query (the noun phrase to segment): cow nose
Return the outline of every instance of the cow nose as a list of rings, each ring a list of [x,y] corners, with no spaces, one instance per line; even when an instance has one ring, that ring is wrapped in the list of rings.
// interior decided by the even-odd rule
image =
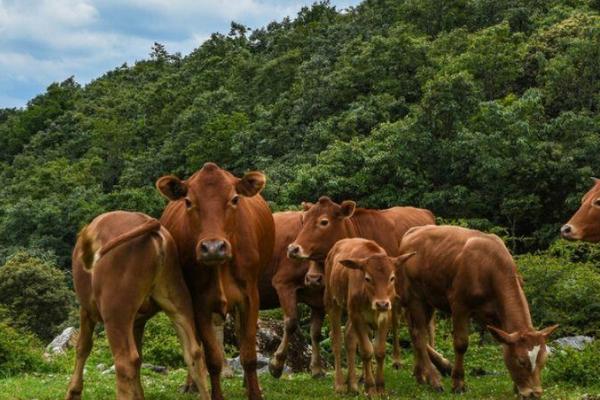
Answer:
[[[305,277],[305,285],[308,286],[322,286],[323,282],[323,275],[319,273],[307,273]]]
[[[300,252],[300,246],[296,244],[293,243],[288,246],[287,254],[289,258],[296,258],[299,256]]]
[[[562,226],[560,230],[561,235],[563,238],[567,238],[571,236],[573,229],[571,225],[570,224],[566,224]]]
[[[390,309],[391,308],[391,304],[390,301],[386,300],[382,300],[384,301],[376,301],[376,307],[378,311],[386,311]]]
[[[224,240],[203,240],[200,244],[200,251],[199,258],[202,260],[224,260],[230,256],[229,251],[229,247]]]

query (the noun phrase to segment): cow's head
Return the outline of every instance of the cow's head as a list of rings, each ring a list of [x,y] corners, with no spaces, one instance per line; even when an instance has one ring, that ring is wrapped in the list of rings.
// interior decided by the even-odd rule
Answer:
[[[488,328],[492,334],[503,346],[504,359],[508,370],[521,398],[540,398],[543,392],[541,382],[541,372],[546,362],[547,356],[546,340],[550,335],[559,325],[555,325],[539,331],[517,332],[508,333],[496,327],[488,326]]]
[[[600,179],[592,178],[594,181],[594,186],[583,196],[580,207],[567,223],[561,227],[561,236],[566,239],[573,240],[582,240],[592,242],[600,242]]]
[[[309,267],[305,275],[305,286],[311,288],[324,288],[324,273],[323,262],[311,261],[309,263]]]
[[[395,257],[390,257],[384,254],[378,254],[363,258],[352,258],[339,260],[340,264],[347,268],[363,271],[363,289],[373,311],[384,312],[391,310],[394,299],[396,295],[395,288],[395,270],[403,263],[406,258],[411,256],[412,254]]]
[[[245,197],[251,197],[257,195],[264,188],[266,180],[264,175],[259,172],[250,172],[245,174],[243,178],[237,178],[213,163],[207,163],[187,180],[183,181],[174,176],[165,176],[158,179],[156,185],[161,194],[171,201],[181,202],[194,242],[196,258],[198,262],[208,265],[219,264],[232,258],[231,237],[236,228],[239,208],[244,206]]]
[[[347,237],[349,234],[346,229],[345,220],[351,217],[355,211],[356,203],[348,200],[338,204],[334,202],[328,197],[321,197],[316,204],[308,203],[303,203],[304,213],[303,211],[302,228],[295,241],[288,246],[288,257],[293,258],[297,258],[310,259],[318,261],[324,261],[329,251],[337,241]]]

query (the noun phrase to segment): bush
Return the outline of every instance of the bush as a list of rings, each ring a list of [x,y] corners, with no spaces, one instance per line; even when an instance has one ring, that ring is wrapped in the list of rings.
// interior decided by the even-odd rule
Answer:
[[[559,335],[584,334],[595,336],[600,335],[600,275],[591,263],[574,263],[564,259],[554,258],[546,254],[518,256],[516,260],[525,281],[525,290],[535,326],[546,326],[556,323],[560,324]]]
[[[587,386],[598,384],[598,378],[600,375],[600,363],[597,362],[600,360],[600,341],[597,340],[588,345],[581,351],[569,348],[557,348],[551,355],[548,364],[548,375],[551,380],[559,382],[567,382],[578,385]]]
[[[38,339],[30,334],[21,332],[8,325],[6,321],[0,320],[0,377],[5,377],[17,374],[23,372],[29,372],[44,369],[45,364],[42,355],[42,346]]]
[[[50,263],[32,255],[26,251],[19,251],[9,258],[4,266],[0,268],[0,304],[5,306],[15,328],[32,332],[45,341],[52,339],[54,335],[60,331],[61,326],[68,316],[74,304],[73,294],[68,288],[64,274],[57,269]]]
[[[144,335],[143,348],[142,352],[143,356],[143,361],[148,363],[172,367],[181,367],[185,366],[182,349],[174,328],[171,322],[164,313],[159,313],[147,323]]]

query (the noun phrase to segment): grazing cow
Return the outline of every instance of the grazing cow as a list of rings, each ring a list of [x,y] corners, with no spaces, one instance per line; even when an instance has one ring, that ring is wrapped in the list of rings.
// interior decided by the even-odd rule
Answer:
[[[262,273],[259,285],[259,290],[261,298],[261,309],[269,309],[281,306],[284,316],[284,333],[281,343],[271,359],[269,366],[269,370],[274,377],[280,377],[286,360],[290,337],[298,327],[297,312],[297,304],[301,302],[311,307],[311,338],[312,352],[310,368],[313,377],[320,377],[324,375],[321,365],[320,351],[319,346],[322,324],[324,319],[323,286],[317,286],[305,285],[305,277],[310,265],[313,261],[290,259],[286,255],[288,245],[295,239],[302,226],[302,213],[294,211],[273,213],[275,225],[275,243],[273,256],[268,268]]]
[[[583,196],[580,207],[567,223],[561,227],[561,236],[566,239],[571,240],[581,240],[591,242],[600,242],[600,179],[596,178],[592,178],[594,181],[594,186]]]
[[[397,258],[390,258],[384,249],[373,241],[359,238],[351,238],[338,241],[329,252],[325,264],[325,292],[324,299],[331,326],[331,339],[335,362],[335,391],[342,393],[348,391],[358,393],[358,386],[355,368],[355,356],[357,344],[362,358],[365,389],[367,395],[383,394],[384,390],[384,378],[383,374],[386,340],[392,316],[392,303],[395,297],[395,264],[401,262],[404,255]],[[345,339],[348,373],[346,382],[343,377],[341,359],[341,329],[342,315],[345,310],[348,316]],[[371,363],[374,354],[376,359],[376,375],[374,380]],[[372,333],[375,337],[374,344],[370,340]]]
[[[520,395],[525,398],[539,398],[542,393],[540,374],[547,358],[546,339],[558,326],[553,326],[537,332],[532,325],[529,308],[515,263],[501,239],[494,235],[454,226],[428,226],[414,228],[406,232],[399,249],[402,254],[416,253],[398,269],[397,289],[406,310],[415,356],[415,376],[420,383],[427,382],[437,390],[442,390],[439,374],[432,366],[427,353],[427,327],[434,309],[440,309],[451,313],[453,328],[453,343],[455,354],[455,363],[452,372],[453,392],[465,391],[463,359],[468,346],[469,322],[472,317],[488,326],[491,333],[503,346],[505,364]]]
[[[143,399],[143,391],[140,381],[140,372],[143,332],[146,321],[162,309],[173,322],[183,347],[185,360],[194,381],[200,389],[201,398],[209,399],[205,381],[206,377],[201,349],[196,339],[191,298],[179,265],[176,246],[169,232],[156,220],[140,213],[117,211],[100,215],[80,232],[72,257],[72,269],[75,289],[80,305],[80,331],[77,343],[76,366],[68,388],[66,400],[82,399],[84,364],[91,350],[93,331],[96,323],[103,322],[115,363],[118,399]]]
[[[161,222],[173,236],[178,247],[180,260],[192,298],[197,328],[205,350],[206,361],[211,381],[212,399],[223,399],[219,377],[223,363],[223,356],[212,323],[212,313],[220,314],[223,318],[227,312],[235,312],[239,335],[240,352],[248,398],[253,400],[262,398],[256,371],[256,339],[259,304],[258,280],[261,272],[270,262],[274,243],[274,223],[268,205],[259,194],[265,184],[265,176],[259,172],[250,172],[239,178],[211,163],[207,163],[185,182],[173,176],[161,177],[156,184],[158,190],[170,201],[161,218]]]
[[[373,240],[392,256],[398,255],[398,243],[406,231],[411,227],[431,224],[435,224],[434,215],[428,210],[410,207],[395,207],[383,210],[356,208],[356,202],[347,200],[338,205],[327,197],[321,197],[316,204],[303,203],[304,211],[302,228],[295,240],[288,248],[288,256],[292,258],[309,259],[322,262],[337,241],[346,238],[360,237]],[[400,367],[400,348],[397,334],[398,314],[394,306],[394,315],[392,321],[393,345],[393,364],[396,369]],[[322,280],[323,272],[318,270],[319,264],[315,264],[306,279],[312,283],[316,283]]]

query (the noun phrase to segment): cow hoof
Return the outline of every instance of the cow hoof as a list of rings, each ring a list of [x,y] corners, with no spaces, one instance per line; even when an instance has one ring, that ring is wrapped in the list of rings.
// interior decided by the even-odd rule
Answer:
[[[179,392],[182,393],[198,393],[198,390],[195,384],[193,383],[189,384],[187,384],[181,385],[178,389]]]
[[[335,392],[339,394],[343,394],[347,393],[347,385],[345,384],[335,384],[334,388]]]
[[[71,392],[71,391],[66,395],[65,400],[81,400],[81,392]]]
[[[441,386],[432,386],[432,389],[436,392],[440,393],[444,392],[443,386],[439,385]]]
[[[279,379],[282,375],[283,369],[282,365],[281,367],[277,365],[272,362],[270,362],[269,365],[269,371],[272,376],[277,379]]]
[[[456,394],[458,394],[466,392],[466,388],[464,384],[460,385],[458,385],[453,387],[452,392]]]
[[[321,379],[325,377],[326,376],[325,372],[321,370],[317,370],[312,372],[311,377],[314,379]]]
[[[393,369],[398,370],[400,370],[402,368],[402,364],[401,361],[397,360],[395,361],[393,361],[392,365]]]

